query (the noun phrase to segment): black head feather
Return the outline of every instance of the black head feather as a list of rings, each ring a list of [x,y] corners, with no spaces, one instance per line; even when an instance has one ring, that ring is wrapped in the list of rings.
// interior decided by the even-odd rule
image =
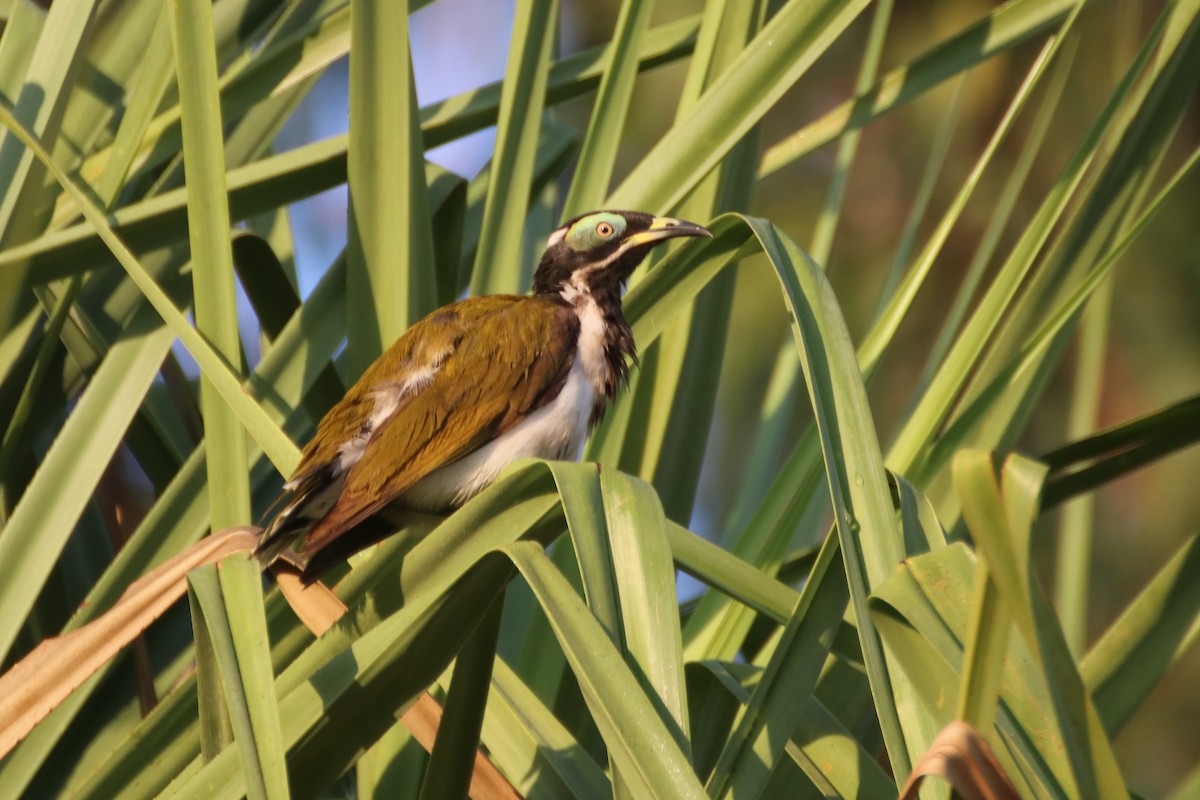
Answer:
[[[607,367],[603,381],[603,394],[611,399],[628,378],[630,360],[636,363],[637,355],[632,333],[623,316],[621,305],[621,295],[626,281],[652,248],[669,238],[681,236],[712,236],[707,230],[692,223],[631,211],[596,211],[574,218],[552,233],[534,278],[534,294],[553,296],[575,307],[579,314],[593,304],[603,320],[603,348]],[[603,403],[597,405],[596,414],[603,413]]]
[[[545,252],[535,273],[533,289],[536,294],[567,294],[588,291],[598,297],[619,296],[624,284],[651,249],[666,239],[681,236],[711,236],[707,230],[694,224],[634,211],[596,211],[581,215],[569,221],[550,235]]]

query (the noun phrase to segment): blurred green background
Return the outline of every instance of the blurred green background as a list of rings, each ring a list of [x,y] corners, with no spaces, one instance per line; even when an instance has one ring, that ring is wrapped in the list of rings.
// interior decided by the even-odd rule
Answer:
[[[1050,6],[1038,4],[1041,0],[1021,0],[1016,5],[1023,16],[1016,29],[1029,35],[1029,41],[973,67],[960,79],[950,74],[959,68],[951,57],[934,65],[938,87],[873,119],[863,131],[839,215],[824,211],[839,144],[829,143],[784,166],[776,175],[754,183],[747,206],[739,209],[773,222],[785,235],[818,254],[836,293],[838,310],[844,314],[851,334],[859,344],[875,319],[882,301],[892,293],[898,275],[913,264],[916,256],[963,185],[1050,34],[1050,26],[1038,27]],[[219,518],[214,511],[223,503],[203,496],[209,487],[222,485],[221,476],[236,472],[227,483],[240,486],[244,477],[240,464],[222,474],[216,453],[227,459],[237,456],[235,447],[209,447],[209,480],[196,478],[185,491],[201,510],[175,519],[171,495],[162,489],[179,464],[167,459],[169,469],[136,460],[116,436],[108,437],[116,451],[61,457],[65,446],[58,447],[58,475],[81,475],[76,486],[71,480],[55,480],[55,470],[44,470],[35,484],[37,466],[51,457],[54,444],[62,444],[68,422],[76,422],[73,430],[86,427],[78,421],[92,418],[76,412],[88,402],[78,391],[93,377],[61,352],[56,331],[36,363],[51,366],[44,372],[28,378],[32,386],[48,375],[44,390],[53,402],[25,404],[37,407],[24,426],[14,425],[18,435],[6,444],[18,444],[4,456],[18,455],[8,465],[16,477],[11,483],[0,481],[0,513],[7,514],[10,505],[25,499],[18,525],[2,518],[7,527],[0,536],[5,553],[17,553],[0,564],[0,606],[18,608],[4,618],[12,638],[21,626],[21,637],[8,657],[14,660],[73,617],[77,620],[103,607],[105,600],[81,611],[75,607],[103,571],[106,575],[137,574],[147,564],[172,553],[230,517]],[[621,397],[625,409],[633,407],[631,427],[606,440],[607,431],[599,432],[594,440],[613,446],[604,452],[621,454],[604,463],[653,481],[670,513],[696,531],[727,547],[732,537],[742,529],[810,421],[809,400],[802,382],[794,379],[800,372],[788,314],[781,297],[779,282],[763,256],[751,256],[739,266],[734,285],[732,320],[724,351],[701,355],[721,364],[719,371],[689,362],[689,371],[681,358],[656,372],[647,366],[652,379]],[[1192,172],[1168,199],[1162,210],[1121,257],[1107,291],[1100,291],[1090,302],[1089,317],[1083,323],[1091,329],[1091,340],[1103,343],[1096,363],[1102,367],[1094,418],[1078,424],[1076,375],[1089,373],[1085,365],[1090,356],[1081,350],[1077,333],[1044,391],[1022,397],[1033,409],[1017,446],[1024,454],[1039,457],[1068,442],[1087,438],[1095,430],[1128,421],[1186,398],[1200,397],[1200,177]],[[1200,446],[1183,450],[1107,484],[1073,504],[1040,517],[1033,544],[1043,586],[1054,597],[1056,584],[1069,585],[1069,581],[1059,581],[1064,528],[1072,514],[1091,522],[1095,538],[1091,564],[1085,570],[1090,577],[1086,648],[1146,585],[1172,554],[1200,529],[1200,492],[1195,491],[1200,472]],[[1170,3],[1168,0],[1096,0],[1086,6],[1058,58],[1074,50],[1065,93],[1053,107],[1054,113],[1041,146],[1029,148],[1037,155],[991,257],[986,261],[980,290],[996,275],[998,266],[1020,237],[1029,231],[1036,210],[1063,173],[1063,167],[1097,120],[1117,81],[1127,71],[1137,49],[1149,41],[1151,25],[1167,8],[1181,9],[1180,18],[1187,18],[1193,55],[1197,50],[1197,1]],[[981,179],[964,213],[954,226],[909,314],[902,314],[904,321],[868,387],[872,418],[858,443],[870,441],[874,426],[885,454],[906,421],[930,369],[939,369],[944,363],[944,351],[938,356],[942,326],[998,209],[1009,176],[1018,171],[1018,164],[1030,138],[1041,100],[1058,76],[1056,65],[1017,119],[1016,126]],[[365,138],[376,120],[362,109],[374,109],[360,97],[387,98],[387,92],[372,95],[371,91],[387,83],[379,75],[391,76],[398,63],[373,57],[381,48],[369,49],[370,36],[359,29],[354,52],[379,71],[356,84],[360,100],[355,124],[358,151],[334,139],[349,123],[349,72],[345,58],[331,65],[307,52],[306,74],[282,94],[303,90],[280,101],[270,69],[254,73],[255,91],[261,91],[250,114],[226,120],[226,130],[209,130],[208,143],[216,150],[238,137],[266,130],[253,146],[237,152],[240,162],[273,159],[287,164],[290,179],[299,171],[296,147],[314,142],[341,146],[341,165],[359,169],[352,181],[366,183],[383,173],[362,168],[370,159],[361,153],[392,154],[383,144],[388,137]],[[1158,667],[1170,661],[1161,648],[1174,647],[1177,641],[1192,645],[1192,651],[1168,671],[1148,701],[1115,738],[1122,771],[1131,789],[1145,796],[1162,796],[1185,780],[1200,787],[1200,736],[1195,735],[1200,717],[1200,654],[1195,649],[1196,627],[1188,635],[1157,640],[1161,662],[1138,670],[1141,675],[1158,677]],[[419,104],[423,106],[503,78],[515,12],[513,0],[437,0],[413,15],[409,29]],[[60,744],[55,744],[59,733],[44,725],[38,747],[25,747],[28,761],[18,763],[22,756],[0,761],[0,776],[27,770],[26,778],[39,773],[35,787],[57,786],[68,780],[74,787],[94,791],[90,770],[99,761],[116,771],[107,773],[111,779],[124,765],[126,756],[138,776],[140,770],[157,770],[155,748],[169,740],[152,735],[140,742],[135,735],[110,757],[103,737],[89,738],[93,729],[124,738],[130,730],[162,731],[166,713],[154,712],[144,719],[133,693],[135,668],[129,668],[128,660],[89,702],[88,712],[80,715]],[[46,220],[40,218],[40,207],[21,207],[16,217],[28,229],[4,234],[15,241],[0,241],[0,258],[11,268],[0,274],[0,292],[5,285],[25,288],[20,262],[23,236],[36,248],[45,246],[60,258],[51,277],[32,275],[38,308],[32,295],[22,298],[27,327],[7,332],[14,344],[8,356],[23,348],[27,357],[23,365],[33,363],[45,314],[60,298],[61,275],[89,272],[86,302],[80,302],[87,313],[98,315],[108,326],[99,338],[105,347],[129,333],[121,326],[128,321],[113,311],[112,318],[107,314],[110,303],[126,310],[137,307],[142,295],[114,268],[107,275],[95,265],[110,264],[109,253],[98,245],[91,252],[97,261],[73,260],[52,246],[61,230],[75,219],[75,208],[63,199],[50,230],[40,234]],[[149,98],[146,118],[137,136],[147,136],[147,150],[163,145],[163,160],[135,167],[127,177],[128,161],[111,175],[131,178],[110,200],[115,206],[140,203],[148,196],[183,181],[180,140],[163,133],[172,131],[169,122],[150,127],[150,110],[159,106],[164,119],[177,112],[175,84],[152,73],[144,82],[126,47],[106,36],[129,35],[131,21],[153,31],[153,15],[163,12],[164,31],[178,7],[156,5],[157,0],[139,3],[143,16],[136,19],[130,9],[115,2],[100,2],[97,40],[86,44],[123,63],[123,75],[131,84],[138,78],[137,92],[130,88],[130,97]],[[708,60],[709,53],[697,57],[675,52],[675,62],[638,76],[627,120],[619,137],[622,146],[609,189],[635,172],[646,179],[639,186],[654,187],[645,193],[624,190],[622,196],[654,197],[667,211],[671,204],[662,199],[665,184],[690,180],[692,189],[702,180],[699,171],[677,163],[670,173],[657,173],[647,155],[674,123],[688,70],[697,67],[693,79],[706,69],[729,69]],[[762,154],[853,96],[875,9],[887,3],[866,4],[866,10],[848,29],[832,35],[832,45],[777,103],[752,134]],[[499,220],[507,226],[506,230],[523,232],[526,263],[534,258],[548,232],[558,223],[557,213],[571,181],[571,168],[558,175],[558,199],[540,194],[529,213],[519,202],[485,202],[481,188],[488,189],[484,181],[472,183],[471,211],[460,194],[457,209],[430,228],[444,235],[453,258],[462,258],[464,265],[457,275],[460,290],[468,278],[513,274],[507,249],[471,264],[481,227]],[[294,238],[298,285],[305,299],[347,243],[347,194],[345,185],[290,206],[291,231],[272,212],[244,224],[259,232],[267,232],[285,264],[281,273],[292,265],[290,236]],[[78,83],[74,53],[65,47],[44,47],[50,65],[66,65],[58,76],[69,89],[73,104],[64,114],[78,129],[80,145],[74,139],[59,140],[56,155],[81,170],[77,177],[100,183],[92,168],[99,174],[116,158],[106,149],[113,135],[113,123],[125,113],[125,86],[117,84],[112,97],[102,97],[102,70],[81,68]],[[236,85],[238,69],[250,65],[260,67],[271,47],[263,45],[262,32],[276,24],[266,19],[285,5],[300,16],[329,14],[333,21],[327,29],[313,20],[310,32],[335,54],[344,54],[350,47],[348,9],[344,3],[315,1],[284,4],[271,0],[242,4],[241,0],[227,0],[216,5],[224,13],[224,50],[218,62],[225,90]],[[1003,4],[984,0],[929,0],[896,4],[891,12],[879,73],[911,62],[981,19],[997,20],[992,14]],[[198,381],[182,380],[169,359],[166,368],[160,367],[172,336],[161,337],[161,350],[142,356],[147,386],[154,375],[150,399],[169,409],[172,427],[168,432],[177,440],[179,462],[198,443],[200,416],[206,423],[232,419],[228,439],[221,439],[210,429],[209,443],[236,443],[244,428],[255,428],[227,408],[201,410],[196,395]],[[688,451],[689,440],[676,436],[662,412],[685,407],[686,419],[706,418],[706,412],[673,402],[683,394],[675,391],[674,375],[681,376],[684,390],[697,373],[718,387],[711,431],[694,431],[697,440],[708,442],[695,504],[690,501],[695,488],[687,469],[696,461]],[[564,0],[558,23],[557,57],[574,54],[612,39],[621,2]],[[10,82],[9,94],[29,85],[19,51],[39,36],[31,34],[21,41],[14,31],[39,30],[45,4],[33,0],[0,1],[0,13],[6,21],[5,35],[0,41],[0,82]],[[150,646],[157,672],[152,675],[162,683],[174,683],[174,671],[187,672],[191,652],[187,614],[176,613],[160,624],[170,632],[151,631]],[[494,128],[466,136],[432,151],[429,157],[467,181],[493,156]],[[1136,199],[1140,207],[1161,187],[1165,176],[1172,175],[1200,144],[1200,106],[1193,97],[1149,195]],[[597,104],[597,93],[573,76],[578,98],[546,107],[545,120],[572,132],[564,139],[581,140]],[[527,648],[525,674],[518,674],[529,686],[540,685],[541,672],[567,674],[557,642],[548,629],[540,630],[541,640],[532,635],[520,647]],[[802,525],[781,512],[787,523],[763,525],[779,550],[810,544],[829,529],[828,520],[805,518]],[[949,464],[915,482],[938,505],[938,518],[951,526],[959,519],[958,499],[971,493],[948,491]],[[156,252],[152,248],[139,252],[139,258],[158,259],[174,268],[185,269],[188,229],[180,214],[160,230],[171,241]],[[696,14],[703,9],[751,9],[741,1],[660,0],[654,4],[653,26]],[[573,695],[563,694],[554,713],[573,706],[568,718],[578,722],[571,735],[592,746],[597,765],[605,759],[576,681]],[[718,662],[762,668],[762,661],[775,655],[766,648],[761,650],[764,624],[750,633],[744,632],[729,652],[713,656]],[[396,208],[395,195],[379,193],[374,204],[386,230],[394,215],[417,225],[392,225],[389,233],[425,228],[424,211]],[[949,441],[995,448],[989,439],[972,431],[964,439],[939,439],[937,431],[917,428],[919,441],[909,450],[907,464],[919,463],[934,446]],[[508,589],[511,604],[505,610],[506,617],[545,623],[536,603],[522,581],[515,581]],[[435,268],[428,258],[409,258],[390,250],[387,258],[372,262],[384,274],[396,264],[397,272],[426,280]],[[240,324],[250,366],[259,362],[260,325],[243,292],[241,302]],[[1120,188],[1084,184],[1075,197],[1076,208],[1099,196],[1102,203],[1137,183],[1138,175],[1122,174]],[[859,701],[867,700],[863,675],[869,668],[879,668],[878,652],[873,660],[856,651],[856,644],[837,657],[849,656],[862,691]],[[1173,97],[1166,112],[1136,117],[1163,128],[1150,128],[1151,136],[1140,139],[1152,154],[1153,136],[1174,122],[1173,109],[1184,103]],[[1041,321],[1018,318],[1018,336],[1010,336],[994,348],[1003,357],[1009,357]],[[29,185],[0,186],[0,196],[24,195],[42,188],[49,201],[58,187],[38,174]],[[27,376],[19,369],[4,377],[0,400],[15,408]],[[343,329],[325,331],[305,344],[327,348],[319,357],[321,365],[343,345]],[[126,394],[89,402],[93,413],[115,412],[105,419],[118,419],[135,401],[125,402]],[[86,23],[69,19],[70,13],[83,17],[93,12],[83,4],[54,6],[58,23],[85,31]],[[731,143],[706,141],[694,131],[676,129],[671,141],[679,142],[691,135],[693,148],[684,152],[715,151]],[[268,503],[282,478],[270,469],[271,476],[256,483],[256,513]],[[838,227],[827,250],[814,242],[820,217],[836,218]],[[391,750],[415,752],[411,743],[364,741],[386,764]],[[777,83],[785,69],[757,77],[758,88],[742,74],[738,85],[750,94]],[[189,191],[217,186],[221,173],[186,176]],[[823,491],[804,498],[802,507],[818,518],[830,496]],[[979,389],[967,376],[954,376],[953,390],[933,399],[952,401],[961,387],[970,393]],[[271,210],[308,191],[295,188],[304,180],[277,190]],[[1068,279],[1050,270],[1042,270],[1078,285],[1081,270],[1095,265],[1092,252],[1072,263],[1077,269]],[[371,757],[358,763],[360,786],[386,785],[375,781]],[[767,574],[749,572],[767,584],[777,564],[761,552],[745,557],[758,560]],[[725,176],[750,181],[746,163],[739,163],[736,148]],[[185,376],[195,379],[198,371],[182,346],[174,346]],[[339,326],[345,305],[362,300],[362,295],[337,300],[328,314]],[[1077,219],[1070,209],[1060,218],[1060,230],[1050,233],[1051,247],[1060,231],[1074,231]],[[134,551],[140,559],[127,573],[111,558],[118,549],[123,557]],[[847,452],[833,447],[821,454],[831,473]],[[698,582],[685,576],[679,580],[679,596],[690,599],[698,590]],[[661,575],[664,596],[670,600],[674,586],[671,565],[666,562]],[[473,608],[459,617],[454,632],[465,634],[476,622]],[[160,63],[171,63],[169,35],[155,42]],[[876,726],[863,739],[871,753],[868,760],[880,751]],[[107,120],[108,128],[98,121],[92,129],[78,121],[92,118],[89,105],[105,106],[95,119]],[[1016,265],[1040,267],[1051,259],[1027,253]],[[1048,302],[1056,286],[1037,285],[1028,294]],[[237,15],[249,7],[262,16],[262,30]],[[289,765],[296,775],[315,762],[302,756]],[[596,176],[590,194],[596,198],[604,196],[601,184],[608,172]],[[302,397],[280,401],[286,408],[271,413],[288,413],[300,405]],[[858,374],[847,351],[842,366],[842,376]],[[643,353],[664,351],[673,345],[678,356],[682,350],[679,337],[655,351],[644,346]],[[270,154],[263,152],[278,130],[277,123],[289,117]],[[309,431],[307,418],[290,434],[299,442]],[[340,748],[347,741],[328,728],[322,735]],[[159,515],[158,523],[138,524],[147,508]],[[422,659],[415,646],[411,653],[398,645],[393,655]],[[222,220],[215,250],[224,250],[226,225]],[[391,13],[386,1],[357,7]],[[496,101],[489,111],[507,124],[502,104]],[[22,594],[20,582],[37,572],[40,577],[28,579],[36,588]],[[797,588],[803,578],[797,569],[784,576]],[[140,430],[108,429],[136,441]],[[821,470],[815,447],[809,462],[814,476]],[[13,22],[14,8],[25,14],[25,30]],[[1068,3],[1053,5],[1059,22],[1066,15]],[[522,140],[529,152],[554,137],[543,137],[543,142]],[[673,643],[662,645],[672,658],[683,660]],[[196,758],[195,769],[201,770],[203,752],[190,753],[183,760]],[[476,124],[458,119],[454,135]],[[828,39],[808,43],[814,54],[820,52]],[[397,310],[388,323],[407,318],[408,309]],[[415,140],[415,156],[402,164],[417,163],[422,143]],[[943,420],[938,408],[920,420]],[[256,432],[278,433],[276,423],[263,426]],[[780,762],[790,770],[800,769],[788,756]],[[830,0],[829,7],[850,8],[849,2]],[[293,114],[290,102],[299,102],[299,94],[309,93]],[[715,140],[714,126],[696,127]],[[215,260],[196,255],[196,264],[210,265]],[[318,415],[337,394],[328,391]],[[111,703],[117,710],[110,719],[102,704]],[[853,536],[856,526],[843,526],[839,533]],[[236,522],[249,521],[250,513],[238,511]],[[661,449],[639,463],[644,450]],[[346,173],[320,184],[323,186],[345,179]],[[674,632],[674,614],[668,614],[670,625],[663,630]],[[352,715],[336,718],[352,727],[358,720],[346,721]],[[199,725],[193,718],[181,737]],[[189,198],[189,212],[203,205]],[[965,536],[961,523],[952,531],[956,536]],[[771,12],[784,4],[767,0]],[[1122,107],[1136,116],[1135,102]],[[699,207],[711,208],[715,204],[702,198]],[[178,690],[175,700],[197,689]],[[270,596],[277,610],[281,610],[280,597]],[[828,708],[841,707],[844,693]],[[201,74],[201,69],[183,70],[180,74]],[[721,319],[721,313],[707,314],[706,320]],[[449,180],[465,191],[466,181]],[[176,389],[176,397],[166,398],[167,388]],[[66,334],[75,335],[73,316]],[[343,377],[352,377],[354,367],[345,368]],[[200,289],[194,293],[199,298],[213,289]],[[76,518],[86,504],[88,513],[81,520]],[[499,651],[511,650],[515,646],[510,640]],[[440,289],[453,285],[442,276]],[[275,460],[282,472],[287,458]],[[5,797],[4,780],[0,780],[0,798]],[[1068,638],[1077,627],[1066,623]],[[786,497],[787,504],[807,490]],[[232,303],[226,321],[233,325]],[[787,8],[794,15],[801,1]],[[764,398],[778,406],[764,408]],[[1051,740],[1047,747],[1057,747],[1061,740]],[[332,759],[319,762],[331,770]],[[347,765],[357,759],[344,753]],[[120,691],[109,692],[107,688],[119,684]],[[259,653],[260,663],[265,663],[266,651]],[[18,499],[27,486],[37,486]],[[529,705],[549,713],[540,703]],[[1011,309],[1007,301],[994,306]],[[154,185],[165,174],[164,186]],[[141,404],[143,392],[133,392]],[[91,426],[94,430],[105,431],[104,425]],[[179,92],[194,99],[198,93]],[[132,534],[134,545],[122,538]],[[865,528],[878,532],[887,526]],[[159,491],[151,491],[151,477]],[[244,28],[228,21],[246,22]],[[67,378],[58,386],[59,373]],[[1104,140],[1107,147],[1118,137]],[[735,599],[721,601],[732,607]],[[475,214],[465,225],[462,218]],[[404,22],[402,17],[393,17],[393,22]],[[75,301],[61,302],[63,309]],[[988,362],[982,370],[996,368]],[[367,40],[368,50],[358,49]],[[879,796],[888,796],[890,785]],[[416,753],[423,765],[424,753]]]

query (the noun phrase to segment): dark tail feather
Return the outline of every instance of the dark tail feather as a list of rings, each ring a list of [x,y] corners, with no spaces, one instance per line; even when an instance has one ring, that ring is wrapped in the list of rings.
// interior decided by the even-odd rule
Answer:
[[[260,562],[264,568],[268,567],[277,560],[282,553],[293,544],[297,537],[311,527],[312,521],[296,519],[286,516],[286,512],[276,517],[264,531],[252,553]]]
[[[265,567],[269,566],[286,550],[310,530],[330,509],[341,489],[341,483],[329,468],[314,471],[285,485],[285,490],[272,505],[272,510],[285,502],[284,506],[266,527],[253,553]]]

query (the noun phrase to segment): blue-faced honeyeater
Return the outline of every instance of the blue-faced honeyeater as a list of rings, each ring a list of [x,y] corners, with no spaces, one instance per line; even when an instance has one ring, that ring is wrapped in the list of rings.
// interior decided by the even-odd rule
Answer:
[[[349,550],[357,530],[385,510],[444,512],[464,503],[494,480],[506,465],[521,457],[578,458],[584,440],[626,379],[637,350],[620,305],[625,282],[653,247],[669,238],[712,235],[693,223],[636,212],[602,211],[578,216],[550,234],[529,296],[495,295],[468,298],[440,308],[412,326],[370,366],[320,422],[281,498],[282,509],[266,527],[255,553],[268,564],[290,546],[307,575],[320,571]]]

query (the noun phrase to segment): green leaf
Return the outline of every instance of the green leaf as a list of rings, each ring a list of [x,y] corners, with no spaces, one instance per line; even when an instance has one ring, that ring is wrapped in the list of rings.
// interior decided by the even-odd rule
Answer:
[[[1108,740],[1067,647],[1052,609],[1040,594],[1029,561],[1029,533],[1038,508],[1037,496],[1046,471],[1043,466],[1017,455],[1008,457],[998,485],[989,455],[979,453],[960,455],[965,482],[958,486],[964,517],[993,577],[1001,600],[1045,671],[1055,721],[1070,764],[1074,784],[1083,796],[1123,796],[1123,782]]]
[[[183,128],[183,152],[188,173],[188,224],[193,277],[196,332],[212,346],[216,355],[238,376],[243,372],[232,256],[221,116],[213,112],[217,104],[217,71],[211,4],[205,0],[183,0],[173,5],[173,26]],[[234,411],[227,406],[215,385],[206,377],[200,383],[200,403],[206,435],[212,446],[207,460],[212,522],[215,530],[250,522],[250,497],[245,469],[246,455],[245,434]]]
[[[86,0],[78,4],[50,8],[40,29],[36,47],[30,55],[22,86],[13,93],[11,112],[13,117],[42,141],[52,143],[57,139],[63,112],[70,95],[71,84],[84,56],[83,43],[93,22],[96,6],[95,0]],[[0,242],[6,247],[30,238],[44,227],[42,211],[49,197],[43,186],[44,173],[33,154],[15,145],[12,132],[4,136],[6,146],[0,152]]]
[[[611,42],[606,54],[603,74],[569,191],[563,204],[562,216],[565,220],[599,207],[607,194],[617,156],[639,66],[638,57],[654,5],[654,0],[624,0],[617,17]]]
[[[582,798],[604,798],[612,796],[612,787],[603,772],[574,737],[538,698],[500,658],[494,664],[492,688],[483,727],[483,742],[497,766],[502,770],[522,795],[531,799],[570,796]]]
[[[823,548],[806,585],[759,682],[725,746],[706,788],[713,797],[760,796],[785,746],[788,735],[798,724],[808,703],[849,598],[844,570],[840,563],[838,538],[830,537]]]
[[[682,570],[754,610],[779,623],[785,623],[790,617],[799,597],[795,591],[719,547],[676,524],[668,521],[667,534],[674,558]]]
[[[512,259],[519,253],[526,209],[530,203],[529,184],[533,174],[546,86],[558,12],[558,0],[518,0],[516,8],[512,36],[501,97],[495,149],[487,189],[484,216],[470,284],[471,294],[513,293],[526,290],[529,268]]]
[[[1152,35],[1102,113],[1074,154],[1053,188],[1043,202],[1032,223],[1026,228],[949,353],[942,367],[911,414],[889,452],[888,459],[889,466],[919,482],[928,470],[918,472],[927,456],[925,450],[937,429],[944,423],[953,403],[950,394],[957,395],[979,357],[992,340],[996,329],[1022,282],[1038,262],[1034,259],[1083,177],[1084,171],[1095,155],[1107,126],[1113,123],[1122,102],[1134,86],[1133,77],[1149,57],[1156,37]]]
[[[828,268],[832,244],[842,209],[848,177],[858,151],[860,132],[856,130],[847,130],[839,139],[836,161],[821,211],[816,224],[809,252],[816,263]],[[892,13],[893,0],[883,0],[876,4],[868,38],[855,84],[855,94],[860,95],[866,92],[874,82]]]
[[[705,797],[704,792],[691,769],[687,757],[678,747],[674,736],[663,723],[650,700],[629,670],[620,654],[590,614],[572,587],[552,565],[540,547],[532,543],[519,543],[503,548],[534,591],[560,642],[622,778],[637,797]]]
[[[1080,664],[1080,672],[1108,732],[1113,736],[1119,731],[1172,664],[1195,644],[1198,629],[1196,621],[1200,614],[1200,538],[1193,534],[1178,550],[1099,639]]]
[[[467,796],[480,740],[480,732],[487,703],[503,605],[502,595],[486,613],[456,659],[443,717],[438,728],[437,738],[427,766],[421,792],[423,798]]]
[[[6,110],[0,107],[0,121],[16,134],[26,146],[33,150],[72,197],[84,215],[116,256],[161,317],[199,363],[205,375],[283,474],[290,474],[299,457],[299,450],[266,416],[261,407],[241,391],[239,382],[227,363],[200,335],[187,321],[165,293],[117,236],[103,216],[75,183],[52,162],[41,146]]]
[[[735,274],[731,270],[718,276],[646,352],[630,401],[638,410],[637,417],[644,422],[644,431],[623,437],[632,447],[622,452],[621,465],[628,469],[652,477],[669,517],[681,521],[690,520],[714,413],[733,302]],[[766,3],[714,4],[705,17],[699,48],[689,64],[689,75],[675,116],[678,120],[694,108],[700,93],[733,63],[762,24]],[[724,211],[745,209],[750,203],[758,144],[757,127],[744,136],[721,163],[695,187],[671,213],[689,219],[707,220]],[[716,28],[715,37],[706,29]]]
[[[792,1],[781,8],[722,76],[705,93],[705,100],[679,119],[608,199],[611,206],[660,211],[670,208],[683,198],[779,99],[864,8],[867,0],[804,2]]]
[[[227,178],[230,195],[231,218],[238,221],[286,203],[310,196],[345,182],[349,135],[344,134],[231,170]],[[29,268],[32,282],[48,281],[105,263],[110,256],[94,227],[85,221],[0,253],[0,277]],[[178,189],[121,209],[111,215],[122,238],[134,249],[150,248],[178,241],[185,231],[186,190]],[[496,123],[501,84],[493,84],[432,105],[422,112],[422,129],[426,147],[433,147]],[[561,102],[593,89],[599,80],[605,48],[597,48],[563,60],[549,70],[547,97],[552,102]],[[639,63],[642,70],[682,57],[689,52],[697,24],[696,19],[685,19],[648,31]]]
[[[6,564],[6,578],[0,584],[0,654],[7,654],[52,568],[121,441],[174,338],[171,330],[159,324],[152,310],[147,308],[112,347],[45,457],[0,535],[0,563]]]
[[[919,290],[925,282],[950,233],[980,182],[984,173],[1012,128],[1016,119],[1051,64],[1076,17],[1074,13],[1064,24],[1063,29],[1044,46],[1006,110],[1005,114],[936,228],[910,268],[894,291],[880,297],[886,302],[870,332],[859,349],[859,360],[866,375],[873,375],[886,349],[892,342],[900,325],[907,316]],[[904,472],[907,467],[906,462],[896,461],[897,471]],[[909,218],[915,234],[916,218]]]
[[[287,798],[289,793],[269,652],[266,624],[262,606],[260,570],[258,564],[241,554],[224,561],[220,566],[214,564],[196,570],[188,575],[189,591],[203,618],[205,634],[210,639],[221,692],[242,764],[247,794],[252,798]]]
[[[1010,0],[958,33],[945,39],[920,56],[890,71],[867,91],[862,91],[770,148],[764,154],[759,169],[759,179],[767,178],[789,164],[837,139],[847,131],[858,129],[968,69],[1047,31],[1060,23],[1073,10],[1082,4],[1077,0]]]
[[[600,475],[614,584],[619,597],[622,645],[639,671],[638,676],[645,690],[661,704],[664,721],[675,737],[676,745],[689,760],[691,755],[687,734],[689,730],[684,682],[681,635],[678,620],[674,567],[662,508],[652,487],[643,482],[610,470],[602,470]]]
[[[163,4],[157,15],[157,20],[144,51],[137,47],[139,68],[133,81],[128,88],[129,104],[124,110],[103,171],[94,185],[96,193],[107,210],[115,205],[141,143],[168,88],[174,81],[174,42],[170,27],[174,18],[172,8]]]
[[[351,374],[358,376],[413,323],[433,309],[437,292],[433,244],[426,190],[422,140],[408,42],[408,12],[406,4],[382,0],[354,0],[351,7],[350,120],[349,185],[348,300],[358,312],[347,317]]]

